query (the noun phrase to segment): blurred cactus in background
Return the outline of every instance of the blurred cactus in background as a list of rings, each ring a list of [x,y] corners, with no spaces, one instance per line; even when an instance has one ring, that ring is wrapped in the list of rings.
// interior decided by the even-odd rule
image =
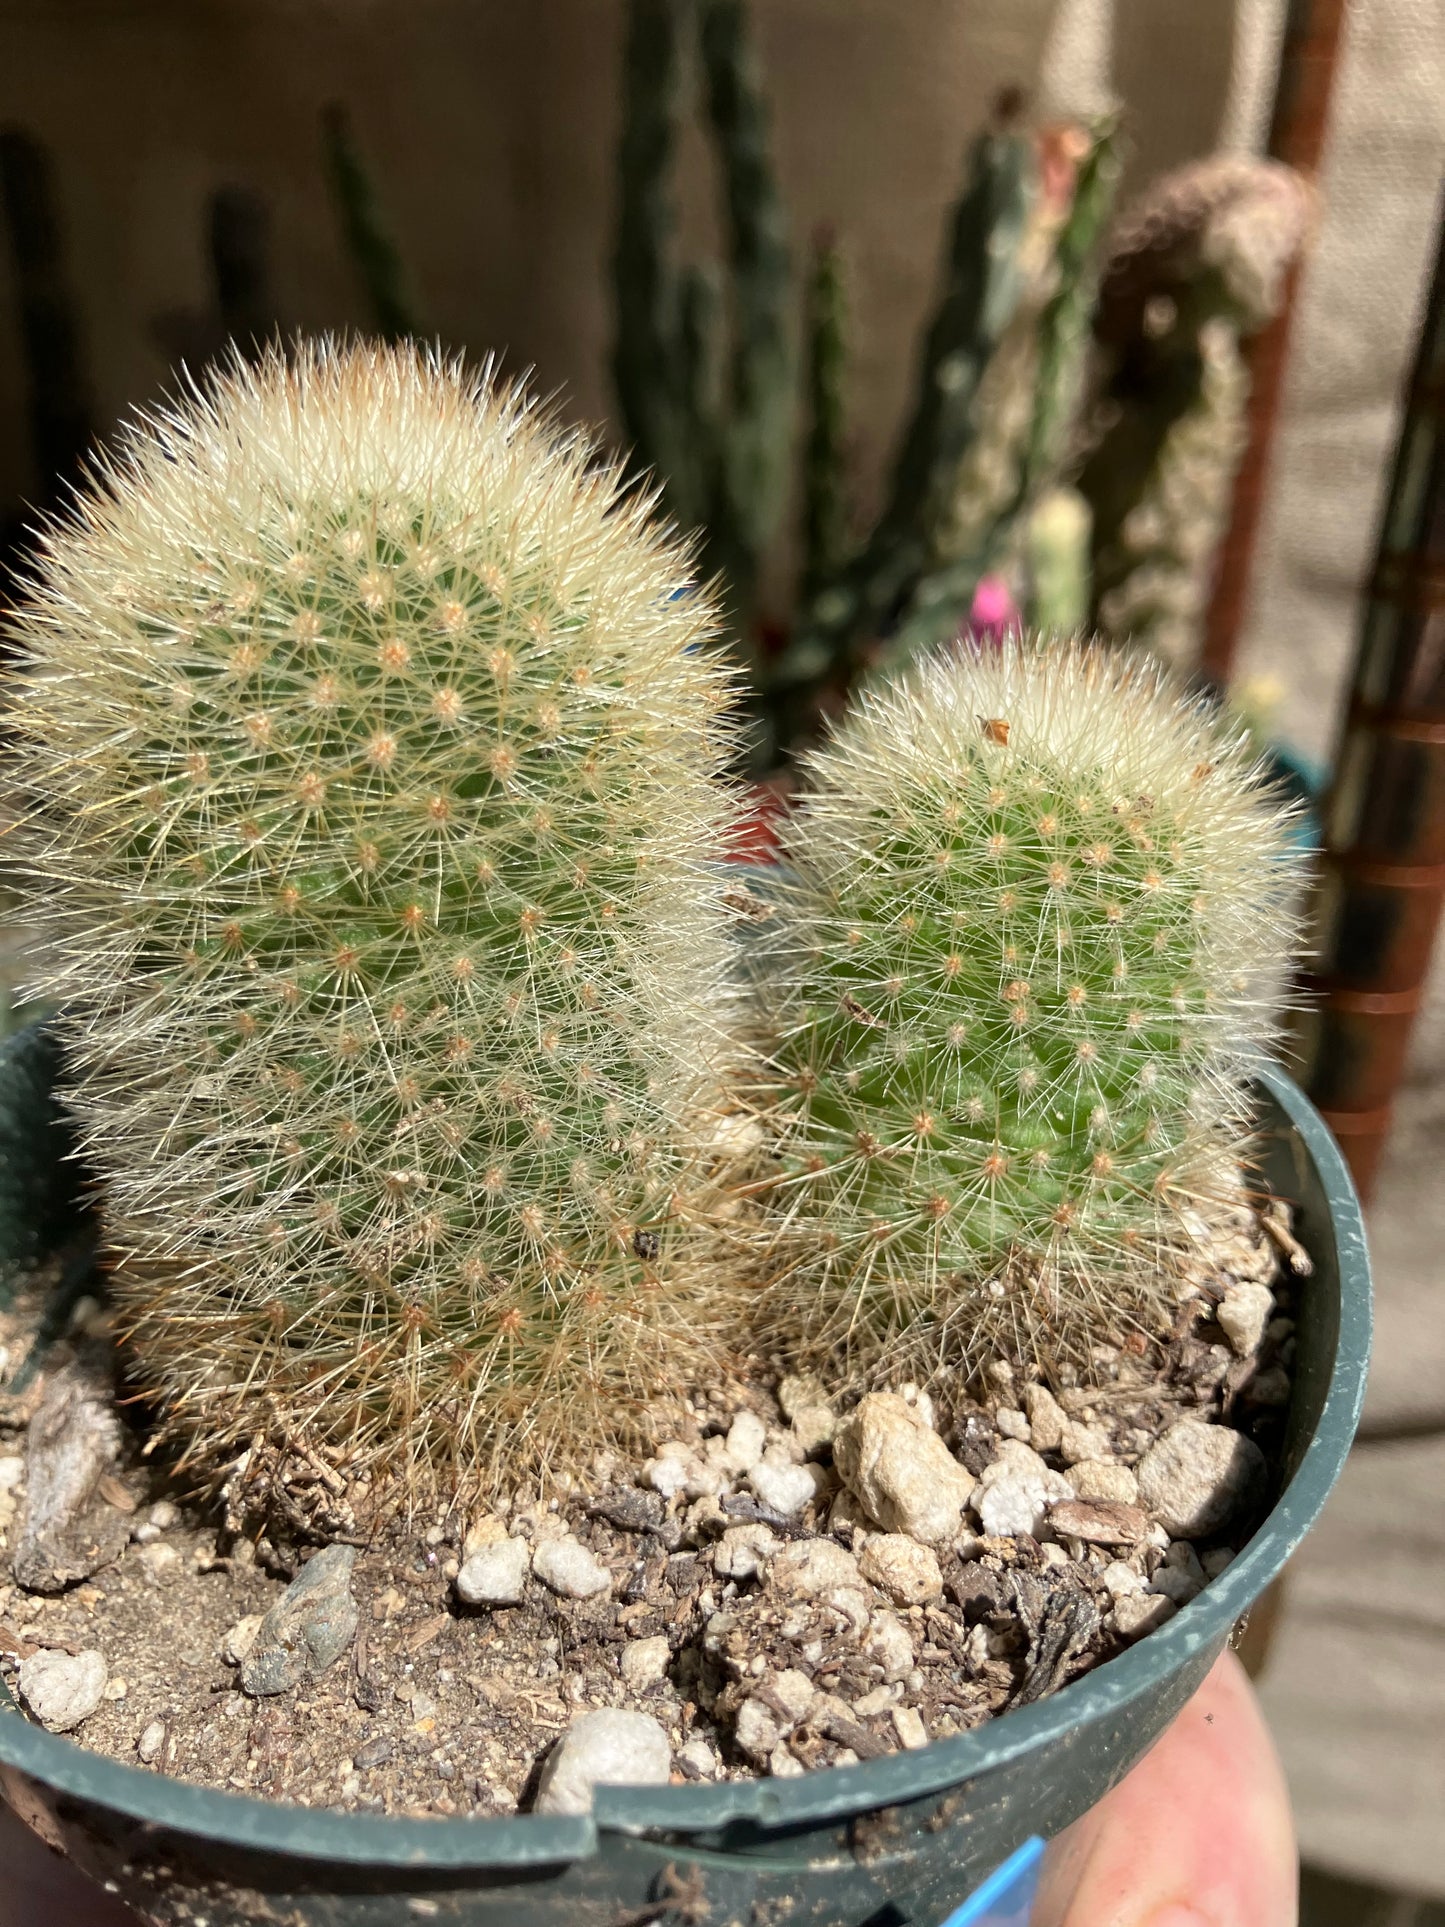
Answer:
[[[331,102],[323,112],[322,131],[327,171],[345,245],[370,309],[370,328],[385,342],[394,343],[421,335],[399,250],[388,227],[373,182],[353,132],[350,116],[342,102]]]
[[[154,317],[151,331],[172,360],[183,364],[193,376],[240,353],[245,359],[257,360],[267,341],[278,334],[270,274],[270,209],[262,196],[243,185],[228,185],[215,190],[206,206],[205,245],[211,297],[209,310],[169,309]]]
[[[786,219],[770,156],[767,106],[760,89],[744,0],[631,0],[627,43],[614,272],[617,317],[612,370],[634,463],[658,477],[667,507],[682,529],[700,531],[702,570],[717,579],[740,657],[747,660],[756,610],[759,570],[785,510],[796,417],[792,266]],[[681,116],[696,69],[718,155],[728,248],[725,277],[699,264],[680,268],[674,258],[673,175]]]
[[[1155,182],[1111,236],[1096,325],[1101,363],[1086,434],[1092,446],[1078,478],[1092,515],[1093,620],[1100,634],[1145,645],[1182,669],[1194,666],[1216,551],[1229,510],[1230,490],[1244,443],[1248,379],[1240,344],[1273,317],[1286,274],[1307,239],[1313,216],[1313,193],[1302,177],[1277,162],[1227,155],[1195,163]]]
[[[765,1326],[785,1349],[841,1356],[859,1373],[911,1376],[944,1360],[976,1367],[993,1352],[1078,1365],[1131,1324],[1153,1331],[1172,1308],[1167,1253],[1189,1247],[1189,1218],[1233,1193],[1248,1132],[1247,1059],[1271,1028],[1271,998],[1294,933],[1290,907],[1297,880],[1287,817],[1259,776],[1244,732],[1181,693],[1157,667],[1095,645],[1039,644],[1016,636],[960,646],[866,692],[832,740],[805,762],[805,793],[782,833],[782,868],[763,989],[775,1064],[778,1242]]]
[[[60,1007],[70,1098],[107,1191],[106,1227],[133,1369],[202,1470],[258,1440],[359,1473],[462,1488],[544,1467],[557,1477],[598,1443],[638,1434],[646,1401],[679,1392],[718,1325],[714,1249],[695,1234],[720,1080],[732,1050],[720,853],[734,813],[718,774],[730,748],[712,606],[688,587],[691,561],[648,523],[651,506],[579,436],[558,434],[519,396],[412,350],[338,351],[323,344],[233,370],[183,407],[139,422],[74,514],[47,534],[38,587],[13,625],[27,664],[13,713],[27,911],[48,945],[36,988]]]

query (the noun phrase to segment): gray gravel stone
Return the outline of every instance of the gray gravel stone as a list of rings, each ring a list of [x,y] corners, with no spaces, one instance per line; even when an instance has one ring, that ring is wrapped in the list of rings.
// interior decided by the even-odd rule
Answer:
[[[458,1596],[465,1604],[492,1607],[516,1605],[522,1601],[532,1554],[527,1542],[519,1538],[502,1538],[482,1546],[468,1557],[461,1567],[455,1583]]]
[[[1213,1536],[1261,1497],[1267,1469],[1263,1455],[1254,1443],[1228,1427],[1187,1419],[1176,1422],[1147,1452],[1136,1468],[1141,1503],[1174,1539]]]
[[[268,1696],[288,1691],[306,1677],[319,1675],[351,1647],[360,1616],[349,1586],[357,1555],[352,1546],[331,1545],[319,1552],[304,1566],[264,1618],[241,1668],[242,1689],[254,1696]]]
[[[636,1690],[642,1690],[665,1679],[671,1656],[670,1642],[665,1635],[656,1635],[631,1641],[623,1647],[620,1662],[620,1674],[625,1683]]]
[[[18,1677],[19,1693],[37,1720],[52,1732],[68,1732],[79,1726],[100,1705],[108,1679],[107,1664],[99,1651],[87,1650],[76,1655],[55,1651],[40,1651],[21,1661]]]
[[[667,1785],[671,1770],[671,1754],[667,1736],[657,1721],[639,1711],[607,1709],[587,1713],[575,1718],[550,1753],[541,1773],[535,1810],[540,1814],[583,1815],[591,1810],[594,1790],[598,1785]]]

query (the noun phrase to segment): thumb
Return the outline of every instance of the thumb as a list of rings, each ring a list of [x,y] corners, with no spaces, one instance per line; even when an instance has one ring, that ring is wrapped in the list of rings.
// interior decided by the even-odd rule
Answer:
[[[1279,1761],[1247,1677],[1233,1653],[1226,1653],[1153,1749],[1102,1802],[1051,1845],[1032,1927],[1293,1927],[1297,1919],[1298,1866],[1288,1795]]]

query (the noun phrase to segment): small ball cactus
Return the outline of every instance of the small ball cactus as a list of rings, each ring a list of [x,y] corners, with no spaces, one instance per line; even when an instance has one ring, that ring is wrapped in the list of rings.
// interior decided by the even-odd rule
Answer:
[[[49,531],[32,599],[13,629],[29,661],[13,716],[33,916],[51,942],[38,989],[59,1003],[86,1144],[107,1184],[106,1219],[136,1378],[166,1406],[197,1459],[214,1463],[258,1437],[320,1456],[343,1473],[467,1486],[627,1433],[642,1399],[686,1374],[717,1323],[695,1219],[714,1083],[727,1051],[725,887],[708,870],[734,809],[720,773],[730,747],[709,603],[691,591],[689,561],[585,439],[555,432],[520,395],[419,352],[318,346],[230,371],[210,392],[140,424],[71,517]]]
[[[769,1319],[785,1340],[846,1354],[858,1371],[973,1366],[997,1348],[1039,1360],[1087,1362],[1091,1347],[1148,1325],[1170,1297],[1169,1261],[1196,1206],[1228,1194],[1247,1135],[1246,1056],[1267,1030],[1271,983],[1290,942],[1292,873],[1285,816],[1264,791],[1240,738],[1152,667],[1096,646],[1012,639],[963,645],[866,698],[810,763],[811,788],[785,831],[769,969],[780,1170],[773,1187],[779,1225]]]

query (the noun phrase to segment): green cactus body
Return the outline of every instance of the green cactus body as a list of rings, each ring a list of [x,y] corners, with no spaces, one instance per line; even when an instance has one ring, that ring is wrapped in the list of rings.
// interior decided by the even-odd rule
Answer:
[[[1182,1208],[1217,1191],[1242,1144],[1241,1054],[1265,1027],[1263,990],[1288,941],[1286,845],[1278,813],[1262,798],[1241,745],[1152,671],[1087,647],[1009,641],[930,660],[898,685],[869,696],[810,764],[811,789],[786,834],[774,956],[778,999],[772,1014],[781,1113],[780,1271],[770,1314],[786,1340],[845,1349],[857,1365],[917,1370],[921,1351],[967,1365],[996,1345],[1046,1358],[1082,1358],[1168,1298],[1161,1258],[1181,1238]]]
[[[32,664],[15,714],[35,916],[53,944],[41,988],[63,1006],[76,1112],[107,1187],[107,1222],[136,1369],[204,1458],[261,1434],[330,1454],[334,1462],[468,1484],[555,1449],[558,1463],[636,1423],[637,1401],[694,1364],[709,1339],[710,1303],[691,1216],[712,1076],[723,1048],[724,911],[705,867],[732,811],[717,775],[728,749],[709,605],[686,592],[689,559],[648,527],[648,506],[578,438],[556,436],[520,398],[429,357],[320,348],[228,375],[211,397],[139,428],[99,494],[51,536],[36,598],[17,625]]]

